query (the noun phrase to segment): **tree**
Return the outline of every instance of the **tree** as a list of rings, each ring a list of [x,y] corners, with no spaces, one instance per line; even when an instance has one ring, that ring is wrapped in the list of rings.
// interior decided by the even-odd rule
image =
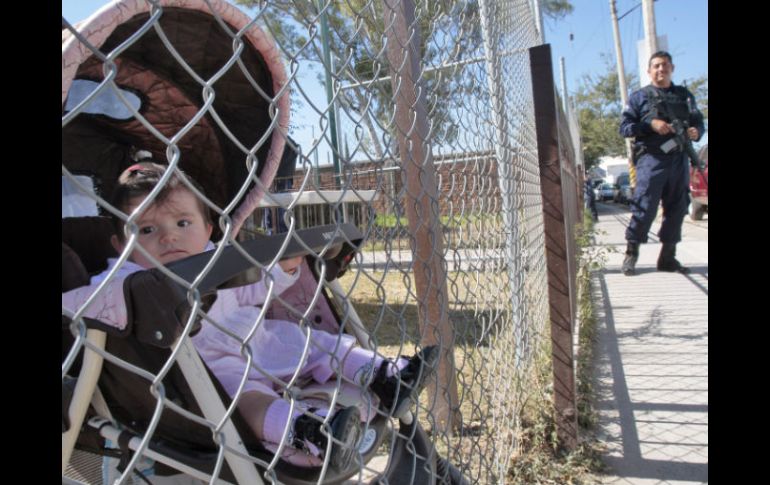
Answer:
[[[617,71],[611,60],[611,55],[603,54],[606,68],[604,73],[594,76],[588,74],[584,76],[575,98],[581,132],[585,168],[588,169],[597,164],[601,156],[625,156],[625,141],[618,131],[623,107],[621,101],[619,83]],[[635,76],[627,73],[626,78],[629,85],[633,85]]]
[[[686,86],[695,97],[699,109],[703,115],[706,121],[708,118],[708,76],[703,75],[691,80],[685,80],[682,84]]]
[[[322,2],[329,27],[328,41],[333,63],[332,77],[342,86],[358,83],[356,88],[341,90],[335,98],[337,105],[356,125],[357,144],[373,148],[375,158],[383,159],[385,150],[390,149],[392,157],[395,153],[395,143],[383,148],[380,142],[387,138],[392,115],[392,89],[390,81],[371,81],[391,75],[385,52],[385,22],[381,3],[368,0],[346,0],[342,2],[328,2]],[[446,0],[418,3],[418,13],[421,55],[425,68],[474,57],[482,43],[477,0],[459,4]],[[275,39],[285,55],[295,67],[304,62],[323,63],[322,44],[320,37],[320,14],[317,1],[273,0],[260,13],[260,20]],[[457,136],[456,123],[452,122],[451,104],[442,101],[451,98],[453,87],[439,71],[424,72],[421,79],[427,94],[428,110],[433,121],[433,136],[450,141]],[[242,4],[255,8],[258,2],[252,0],[236,0]],[[324,74],[319,73],[319,84],[324,82]],[[294,103],[302,102],[301,97],[294,97]]]
[[[544,14],[549,18],[553,20],[560,20],[569,14],[573,12],[574,8],[570,2],[565,0],[541,0],[541,8]]]
[[[385,22],[382,1],[360,0],[330,1],[321,0],[330,29],[329,42],[334,67],[332,75],[340,85],[369,83],[363,86],[342,91],[335,98],[337,105],[356,125],[356,145],[360,144],[365,150],[372,149],[375,158],[383,160],[386,149],[394,156],[397,148],[388,134],[392,115],[392,88],[390,82],[367,82],[391,75],[385,52]],[[448,0],[433,0],[417,4],[422,64],[425,68],[470,59],[483,54],[479,0],[460,2]],[[260,7],[259,19],[274,38],[294,68],[304,62],[323,62],[320,34],[319,1],[273,0],[265,4],[257,0],[235,0],[249,7]],[[432,137],[450,143],[459,135],[452,104],[445,101],[457,96],[456,91],[462,88],[463,96],[478,97],[487,86],[464,79],[449,79],[443,70],[424,71],[421,80],[425,89],[429,115],[432,122]],[[541,8],[546,16],[558,19],[573,11],[570,2],[563,0],[541,0]],[[302,103],[301,96],[294,96],[293,105]],[[390,146],[382,147],[381,141],[390,139]],[[325,82],[321,72],[318,83]]]

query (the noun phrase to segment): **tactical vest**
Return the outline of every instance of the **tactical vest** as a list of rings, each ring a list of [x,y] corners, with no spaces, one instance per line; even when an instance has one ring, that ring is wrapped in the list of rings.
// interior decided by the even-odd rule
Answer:
[[[688,122],[690,117],[690,108],[687,88],[680,86],[673,86],[673,90],[667,91],[648,85],[644,89],[649,105],[649,112],[647,116],[651,119],[662,119],[670,124],[674,119],[678,119],[684,122]]]

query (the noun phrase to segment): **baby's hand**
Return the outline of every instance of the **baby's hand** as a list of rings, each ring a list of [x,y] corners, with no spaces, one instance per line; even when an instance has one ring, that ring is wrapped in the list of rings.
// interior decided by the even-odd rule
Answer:
[[[298,270],[302,262],[303,258],[300,256],[296,256],[296,257],[284,259],[279,261],[279,265],[285,273],[292,275]]]

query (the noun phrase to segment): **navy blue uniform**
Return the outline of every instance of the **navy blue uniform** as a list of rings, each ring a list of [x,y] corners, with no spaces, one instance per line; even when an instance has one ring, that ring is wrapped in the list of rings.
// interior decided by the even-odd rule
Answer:
[[[700,140],[705,131],[702,114],[698,110],[693,95],[683,87],[676,86],[672,83],[669,88],[657,88],[650,86],[634,92],[623,112],[619,133],[625,137],[635,137],[635,154],[642,148],[644,152],[636,161],[636,184],[631,205],[632,219],[626,231],[626,241],[644,244],[648,239],[648,233],[656,215],[659,203],[663,203],[663,220],[658,236],[661,242],[676,244],[681,240],[681,228],[689,203],[689,163],[686,155],[677,147],[665,154],[666,142],[674,138],[674,135],[660,135],[651,128],[652,117],[669,122],[673,121],[660,112],[656,116],[654,103],[648,97],[652,88],[663,95],[670,92],[689,99],[689,126],[697,128]]]
[[[593,188],[592,181],[589,179],[585,181],[584,188],[584,196],[585,206],[589,209],[594,220],[598,220],[598,214],[595,199],[594,189]]]

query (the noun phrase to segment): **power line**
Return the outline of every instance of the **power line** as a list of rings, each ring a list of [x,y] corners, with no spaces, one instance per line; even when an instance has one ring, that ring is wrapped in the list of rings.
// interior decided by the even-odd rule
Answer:
[[[618,21],[619,21],[625,16],[637,8],[641,6],[641,2],[636,5],[618,17]],[[658,0],[653,0],[653,2],[654,2]]]
[[[628,14],[637,8],[641,6],[641,2],[640,2],[630,9],[621,15],[619,16],[617,20],[619,21]]]

